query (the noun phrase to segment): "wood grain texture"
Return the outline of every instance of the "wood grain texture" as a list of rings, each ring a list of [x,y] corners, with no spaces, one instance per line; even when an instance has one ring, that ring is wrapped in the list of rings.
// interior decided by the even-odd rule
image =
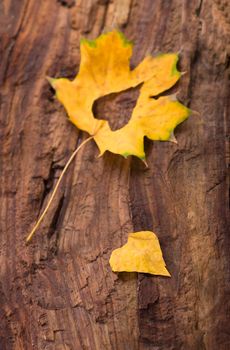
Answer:
[[[5,350],[111,350],[185,350],[226,350],[230,349],[229,328],[229,268],[230,244],[227,232],[227,154],[226,141],[229,101],[230,5],[226,0],[112,0],[19,0],[4,0],[0,5],[1,62],[0,67],[1,105],[0,136],[0,196],[0,349]],[[181,102],[198,112],[176,129],[178,144],[146,142],[149,167],[148,171],[138,159],[124,159],[111,153],[97,159],[98,150],[92,141],[76,157],[43,224],[29,246],[25,246],[25,238],[44,207],[55,184],[70,154],[86,136],[68,122],[64,110],[56,100],[45,79],[45,75],[74,77],[79,67],[79,40],[81,36],[95,39],[103,30],[119,27],[135,44],[132,66],[136,65],[147,53],[179,51],[181,55],[180,69],[187,72],[176,87]],[[115,274],[111,272],[108,262],[111,251],[126,242],[128,231],[153,230],[159,237],[166,262],[172,275],[171,279],[133,274]],[[138,92],[132,90],[118,96],[111,96],[96,102],[95,113],[108,119],[114,128],[120,127],[119,115],[127,120]]]

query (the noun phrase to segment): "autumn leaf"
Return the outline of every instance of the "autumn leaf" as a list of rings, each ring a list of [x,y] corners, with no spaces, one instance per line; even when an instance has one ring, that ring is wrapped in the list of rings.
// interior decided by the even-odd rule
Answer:
[[[81,53],[81,61],[78,75],[73,81],[63,78],[55,79],[49,78],[50,83],[56,91],[56,97],[64,106],[70,119],[78,128],[91,134],[99,148],[101,156],[106,150],[125,156],[134,155],[145,160],[144,141],[145,136],[152,140],[169,141],[173,139],[173,129],[190,115],[190,110],[184,106],[172,95],[153,98],[171,87],[177,82],[181,75],[176,66],[178,59],[178,54],[171,53],[158,55],[154,57],[148,56],[134,69],[130,70],[130,62],[133,44],[127,40],[121,32],[116,31],[101,35],[95,40],[82,39],[80,47]],[[112,93],[116,93],[137,86],[142,83],[140,94],[129,121],[125,126],[118,130],[112,131],[109,124],[106,120],[95,118],[92,111],[93,102],[101,97]]]
[[[55,90],[57,99],[63,104],[71,121],[81,130],[88,132],[91,136],[82,143],[73,153],[64,168],[62,173],[44,210],[27,238],[28,243],[43,219],[51,204],[62,178],[76,154],[87,142],[93,138],[98,146],[102,156],[106,150],[125,156],[134,155],[145,161],[144,142],[145,136],[152,140],[175,141],[173,132],[175,127],[189,116],[190,110],[184,106],[172,95],[159,97],[158,95],[171,87],[177,82],[181,75],[176,66],[178,59],[178,55],[173,53],[161,54],[154,57],[148,56],[134,69],[130,70],[130,59],[132,55],[132,45],[121,32],[115,30],[106,34],[102,34],[95,40],[82,39],[80,47],[81,53],[81,59],[79,73],[73,81],[63,78],[56,79],[48,78],[49,82]],[[119,92],[142,84],[140,94],[129,121],[125,126],[118,130],[112,131],[107,121],[102,119],[96,119],[93,114],[92,109],[94,102],[99,98],[109,94]]]
[[[111,267],[114,272],[139,272],[165,276],[170,276],[170,274],[166,268],[159,242],[158,238],[153,232],[149,231],[142,231],[134,233],[130,233],[128,237],[128,241],[125,245],[120,248],[114,250],[111,255],[109,263]]]

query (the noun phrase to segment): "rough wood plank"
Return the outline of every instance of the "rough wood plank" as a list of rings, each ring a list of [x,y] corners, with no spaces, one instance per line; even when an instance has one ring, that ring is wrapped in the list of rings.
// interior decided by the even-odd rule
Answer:
[[[226,133],[226,118],[229,113],[229,89],[228,91],[230,14],[229,3],[223,0],[172,1],[162,0],[125,1],[81,0],[38,1],[34,0],[5,0],[0,6],[1,61],[0,70],[1,101],[0,168],[1,173],[0,240],[0,348],[4,350],[123,349],[158,350],[189,349],[226,350],[230,348],[227,307],[229,291],[229,238],[227,234],[227,194],[225,137]],[[89,144],[80,152],[62,184],[54,204],[30,246],[25,246],[25,238],[45,204],[62,168],[72,151],[86,136],[68,122],[63,109],[55,99],[44,75],[74,77],[79,67],[79,36],[96,37],[104,30],[118,27],[136,43],[132,65],[137,64],[147,53],[181,51],[180,69],[187,72],[177,87],[180,99],[200,114],[195,114],[177,129],[178,145],[147,142],[149,171],[136,159],[125,160],[121,157],[108,154],[98,160],[96,145]],[[127,234],[133,230],[153,229],[158,235],[172,279],[132,274],[113,275],[108,264],[111,250],[126,242]],[[96,113],[106,115],[114,127],[120,126],[116,119],[125,110],[127,119],[138,92],[131,91],[120,96],[114,95],[99,101],[95,107]]]

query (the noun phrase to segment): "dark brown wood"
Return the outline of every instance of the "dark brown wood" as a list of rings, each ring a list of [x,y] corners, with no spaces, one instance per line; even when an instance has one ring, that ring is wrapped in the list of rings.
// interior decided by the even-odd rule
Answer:
[[[229,74],[230,2],[223,0],[115,0],[111,1],[93,0],[19,0],[4,0],[0,4],[1,63],[0,68],[1,101],[0,148],[1,157],[0,246],[0,350],[111,350],[186,350],[230,350],[229,329],[229,266],[230,246],[227,231],[227,152],[226,148],[227,116],[229,112]],[[95,39],[104,29],[120,28],[136,44],[131,65],[136,65],[147,53],[180,51],[180,69],[187,72],[176,87],[181,101],[196,112],[176,130],[178,144],[155,142],[146,142],[149,170],[137,159],[126,160],[111,153],[97,159],[98,149],[92,141],[77,156],[62,184],[52,207],[30,245],[25,246],[25,239],[45,205],[65,163],[73,150],[87,135],[78,131],[67,119],[63,107],[54,99],[53,94],[45,79],[45,75],[73,77],[77,72],[80,60],[79,41],[81,35]],[[112,273],[108,262],[111,251],[126,242],[128,232],[151,229],[159,236],[166,263],[172,275],[171,279],[154,276]],[[137,93],[130,90],[124,99],[114,96],[97,102],[95,109],[97,114],[107,116],[115,128],[120,126],[116,119],[132,106]]]

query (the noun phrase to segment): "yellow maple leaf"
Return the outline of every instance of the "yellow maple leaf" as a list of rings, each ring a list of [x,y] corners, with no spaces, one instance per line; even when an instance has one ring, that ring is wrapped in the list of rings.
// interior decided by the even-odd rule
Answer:
[[[73,81],[63,78],[55,79],[49,78],[50,83],[56,91],[56,97],[64,106],[71,120],[78,128],[87,132],[92,135],[99,148],[101,156],[106,150],[125,156],[134,155],[145,160],[144,143],[144,135],[153,140],[170,141],[175,127],[189,116],[190,110],[177,101],[175,95],[153,98],[173,86],[182,75],[176,68],[178,55],[173,53],[161,54],[154,57],[148,56],[134,69],[130,70],[130,60],[132,53],[132,43],[127,40],[121,32],[116,31],[100,35],[96,40],[81,40],[81,61],[78,75]],[[112,131],[107,121],[95,118],[92,111],[93,102],[101,97],[112,93],[116,93],[137,86],[142,83],[140,94],[129,122],[119,130]]]
[[[149,231],[142,231],[134,233],[130,233],[128,237],[128,241],[125,245],[120,248],[114,250],[111,255],[109,263],[111,267],[114,272],[120,272],[124,271],[129,272],[139,272],[153,274],[157,275],[170,276],[170,274],[166,268],[159,242],[158,238],[153,232]]]
[[[145,136],[152,140],[175,141],[173,131],[175,127],[189,116],[190,110],[181,104],[174,95],[165,96],[157,98],[159,94],[173,86],[177,82],[181,75],[176,66],[178,59],[178,55],[173,53],[161,54],[154,57],[148,56],[134,69],[130,70],[130,60],[132,53],[132,45],[121,32],[115,30],[106,34],[102,34],[96,40],[89,40],[83,39],[80,46],[81,58],[79,73],[73,81],[63,78],[56,79],[52,78],[47,78],[55,90],[57,99],[63,104],[71,121],[80,129],[88,132],[91,136],[86,140],[74,151],[63,170],[47,205],[27,238],[27,242],[29,241],[40,224],[49,208],[56,193],[61,180],[76,154],[92,137],[98,146],[101,156],[106,150],[125,156],[134,155],[145,161],[144,142]],[[107,121],[102,119],[96,119],[93,114],[92,109],[94,101],[103,96],[123,91],[142,84],[139,97],[130,119],[126,125],[118,130],[112,131]]]

